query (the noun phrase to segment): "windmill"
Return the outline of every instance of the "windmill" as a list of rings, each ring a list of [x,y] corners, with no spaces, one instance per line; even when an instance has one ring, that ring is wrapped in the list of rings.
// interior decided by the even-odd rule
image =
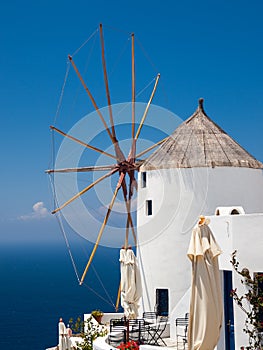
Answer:
[[[78,200],[86,193],[101,183],[117,174],[118,176],[112,196],[109,203],[103,220],[97,234],[93,249],[89,257],[85,268],[78,283],[82,285],[89,269],[106,227],[109,221],[118,193],[122,193],[123,201],[125,208],[126,216],[125,239],[123,243],[124,249],[131,245],[129,235],[131,231],[133,241],[132,245],[136,247],[136,234],[134,221],[131,212],[131,202],[137,187],[136,175],[142,162],[140,158],[145,154],[164,142],[165,138],[158,142],[153,144],[142,151],[137,153],[137,144],[159,82],[160,74],[155,77],[153,87],[148,100],[140,119],[140,122],[136,124],[135,117],[136,96],[135,85],[135,62],[134,33],[131,34],[131,108],[131,124],[129,153],[125,155],[119,140],[115,123],[109,86],[109,81],[105,56],[105,50],[103,28],[101,23],[99,26],[99,32],[101,51],[101,58],[104,82],[107,101],[107,107],[108,121],[104,116],[104,114],[98,105],[95,98],[84,79],[74,59],[73,55],[68,55],[68,63],[74,70],[78,79],[91,102],[95,110],[97,119],[99,118],[112,145],[111,152],[106,151],[100,147],[95,146],[68,132],[66,132],[55,126],[50,127],[51,131],[56,134],[60,134],[65,140],[70,140],[74,145],[79,145],[112,161],[112,164],[85,166],[78,166],[62,168],[53,167],[45,172],[52,176],[59,174],[95,173],[106,172],[104,175],[98,177],[92,182],[66,199],[63,203],[57,200],[52,214],[58,214],[71,206],[74,201]]]

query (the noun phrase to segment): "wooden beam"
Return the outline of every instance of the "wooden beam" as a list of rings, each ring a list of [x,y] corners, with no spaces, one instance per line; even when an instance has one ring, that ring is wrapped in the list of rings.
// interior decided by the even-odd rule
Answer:
[[[135,159],[137,159],[146,153],[147,153],[156,147],[160,145],[165,142],[168,138],[169,136],[165,138],[156,143],[143,151],[137,154],[136,153]]]
[[[125,185],[126,190],[126,192],[124,188],[123,189],[124,198],[125,202],[127,215],[126,230],[126,238],[127,236],[127,223],[128,221],[129,225],[131,228],[134,240],[135,246],[137,243],[136,236],[132,219],[130,211],[130,205],[128,204],[127,195],[127,189]],[[126,245],[127,237],[125,240],[125,247]]]
[[[121,293],[121,282],[120,280],[118,291],[116,302],[115,307],[115,312],[117,312],[119,308],[119,305]]]
[[[129,224],[132,230],[133,237],[134,239],[134,243],[136,247],[137,244],[137,240],[136,236],[132,219],[131,212],[131,203],[133,192],[133,181],[136,181],[134,177],[134,171],[132,171],[130,176],[129,189],[128,205],[127,216],[127,220],[129,220]]]
[[[99,244],[101,238],[108,220],[113,206],[115,200],[118,192],[120,188],[125,175],[124,173],[121,173],[119,180],[114,193],[111,201],[109,206],[105,217],[101,227],[96,241],[94,247],[87,264],[80,281],[80,285],[82,285],[83,282],[87,273],[94,256]]]
[[[115,169],[113,170],[101,177],[85,188],[70,199],[67,201],[61,206],[53,211],[52,210],[52,214],[54,214],[56,213],[72,202],[79,197],[95,186],[97,184],[106,178],[110,176],[119,170],[117,169]]]
[[[57,128],[53,126],[50,126],[50,129],[54,130],[65,137],[66,137],[90,149],[105,155],[112,158],[117,159],[117,157],[102,150],[96,147],[90,145],[70,135],[65,133]]]
[[[82,77],[71,56],[69,55],[68,57],[74,69],[82,84],[90,99],[101,120],[113,144],[114,144],[114,139],[101,112],[96,103],[95,100],[87,86]]]
[[[45,172],[49,174],[52,173],[60,173],[79,172],[83,172],[100,171],[104,171],[116,169],[117,165],[112,165],[110,166],[96,166],[84,167],[72,168],[54,169],[49,169],[45,171]]]
[[[127,248],[129,243],[129,229],[130,225],[129,216],[130,210],[129,201],[127,202],[128,206],[129,213],[127,213],[126,228],[125,240],[124,247]]]
[[[132,139],[134,139],[135,131],[135,63],[134,46],[134,34],[133,32],[131,36],[132,48]]]
[[[109,89],[108,79],[106,65],[105,54],[104,41],[102,24],[100,24],[100,37],[101,43],[102,57],[102,61],[104,76],[104,80],[105,84],[106,92],[107,99],[109,112],[112,135],[113,138],[116,139],[113,117],[112,111],[110,94]]]
[[[139,136],[143,125],[149,110],[150,105],[152,101],[157,87],[160,76],[160,74],[158,74],[156,78],[155,84],[149,100],[148,102],[142,118],[136,134],[135,139],[137,140]]]

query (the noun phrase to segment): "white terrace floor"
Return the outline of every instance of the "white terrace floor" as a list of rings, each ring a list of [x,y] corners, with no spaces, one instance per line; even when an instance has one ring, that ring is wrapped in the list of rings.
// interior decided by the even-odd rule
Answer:
[[[140,345],[140,350],[176,350],[180,350],[184,348],[182,344],[177,348],[175,340],[170,338],[163,338],[167,346],[163,346],[145,345]],[[114,347],[106,343],[105,339],[106,337],[104,338],[98,338],[94,341],[93,348],[95,350],[110,350],[114,349]],[[187,348],[187,347],[185,348],[186,350]]]
[[[177,349],[177,345],[176,340],[170,338],[166,336],[162,337],[167,345],[168,346],[158,346],[150,345],[144,344],[146,345],[140,345],[140,350],[152,350],[150,349],[157,350],[181,350],[183,349],[187,350],[187,343],[185,347],[185,349],[183,343],[180,343]],[[103,337],[100,337],[95,340],[93,344],[93,349],[96,350],[112,350],[115,348],[114,347],[106,342],[107,336]],[[120,318],[124,315],[123,314],[113,313],[110,314],[108,313],[103,315],[103,324],[108,325],[111,318]],[[77,349],[75,350],[82,349],[77,347],[77,342],[81,342],[82,338],[72,336],[74,337],[71,337],[73,348],[71,349]],[[54,346],[56,347],[47,348],[46,350],[59,350],[59,346]],[[84,314],[84,321],[88,319],[90,316],[90,314]],[[95,319],[94,322],[96,322]]]
[[[142,350],[180,350],[183,349],[183,344],[180,344],[180,347],[177,349],[176,342],[176,341],[170,338],[164,338],[164,340],[167,345],[166,347],[162,346],[145,345],[141,345],[140,348]],[[96,350],[113,350],[114,348],[105,342],[105,338],[101,338],[101,339],[98,338],[94,343],[93,349]],[[72,338],[72,343],[75,344],[80,341],[81,341],[81,338],[73,337]],[[59,346],[54,346],[56,347],[47,348],[46,350],[59,350]],[[81,348],[73,347],[72,350],[75,349],[79,349]]]

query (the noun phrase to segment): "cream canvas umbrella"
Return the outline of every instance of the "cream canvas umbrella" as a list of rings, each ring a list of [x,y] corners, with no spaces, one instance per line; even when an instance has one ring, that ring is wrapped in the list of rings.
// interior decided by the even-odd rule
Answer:
[[[141,280],[137,260],[132,250],[133,249],[121,249],[120,252],[121,274],[121,304],[124,310],[125,315],[128,319],[132,319],[137,318],[138,314],[139,301],[141,297],[142,293]]]
[[[223,309],[220,276],[218,261],[218,256],[222,253],[208,225],[210,221],[201,215],[198,225],[193,230],[191,239],[187,255],[190,259],[192,263],[192,284],[188,336],[188,350],[213,350],[217,344],[219,339],[222,322]]]

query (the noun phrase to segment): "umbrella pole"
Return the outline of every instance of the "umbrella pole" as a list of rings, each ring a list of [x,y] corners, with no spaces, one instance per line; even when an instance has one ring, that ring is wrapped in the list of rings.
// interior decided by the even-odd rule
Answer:
[[[125,342],[126,344],[129,340],[129,319],[124,316],[125,323],[126,327],[126,336],[125,339],[126,337]]]
[[[129,318],[127,321],[127,335],[126,333],[127,340],[125,341],[129,342]]]

